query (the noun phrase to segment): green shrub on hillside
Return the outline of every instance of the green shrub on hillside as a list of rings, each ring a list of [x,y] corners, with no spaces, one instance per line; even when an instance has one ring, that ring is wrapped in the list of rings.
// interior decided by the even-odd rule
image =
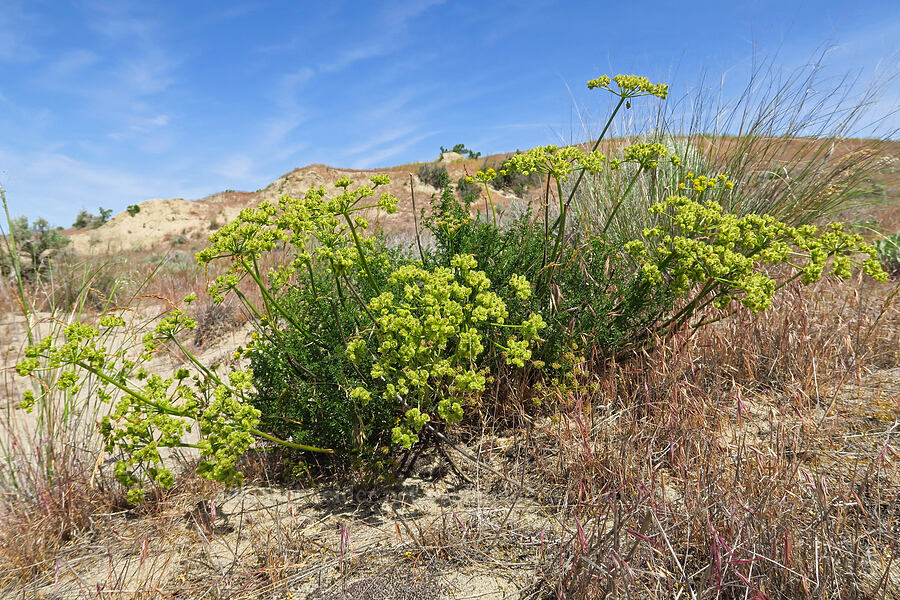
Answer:
[[[540,175],[536,173],[525,175],[510,168],[510,159],[506,159],[495,169],[499,175],[491,182],[495,188],[509,191],[518,197],[522,197],[529,188],[540,186],[542,182]],[[521,153],[517,150],[516,154]]]
[[[451,185],[452,181],[445,166],[436,164],[428,163],[420,166],[418,170],[418,176],[421,181],[439,190]]]
[[[451,152],[459,154],[464,157],[471,158],[478,158],[481,156],[481,152],[474,152],[464,146],[466,145],[459,143],[448,149],[442,146],[441,145],[440,150],[441,154]]]
[[[27,278],[33,278],[44,272],[48,268],[53,255],[68,245],[70,241],[59,229],[51,227],[45,219],[39,218],[29,224],[27,217],[21,216],[9,222],[10,232],[15,243],[21,274]],[[13,246],[10,239],[5,236],[4,243],[0,245],[0,273],[7,273],[14,268],[13,253]]]
[[[105,209],[102,207],[99,208],[100,215],[98,216],[85,210],[79,211],[72,226],[75,228],[84,228],[89,227],[96,228],[108,222],[112,215],[112,209]],[[136,213],[131,213],[131,207],[128,208],[133,217]],[[134,207],[140,209],[135,204]]]

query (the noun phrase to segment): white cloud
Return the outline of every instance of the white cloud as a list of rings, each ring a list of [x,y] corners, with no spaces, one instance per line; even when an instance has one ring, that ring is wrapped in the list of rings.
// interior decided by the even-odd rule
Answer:
[[[384,167],[387,160],[400,154],[425,140],[434,136],[436,132],[430,131],[414,137],[407,137],[400,142],[395,144],[391,144],[384,148],[374,153],[370,154],[351,162],[349,167],[360,169],[380,167]],[[393,139],[398,139],[403,136],[398,135]]]
[[[381,11],[376,15],[369,38],[342,52],[336,59],[319,65],[319,69],[323,72],[339,72],[358,62],[397,52],[402,49],[402,40],[408,33],[409,22],[433,7],[443,4],[445,0],[414,0],[388,4],[382,7]]]

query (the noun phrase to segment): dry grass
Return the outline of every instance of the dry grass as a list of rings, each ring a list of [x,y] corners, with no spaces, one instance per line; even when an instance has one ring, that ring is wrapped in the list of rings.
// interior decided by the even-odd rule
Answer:
[[[900,417],[900,311],[896,284],[822,282],[806,294],[788,293],[764,316],[741,314],[695,333],[664,340],[651,352],[618,364],[582,365],[576,385],[558,391],[557,410],[534,421],[523,413],[517,427],[456,438],[478,464],[445,447],[455,468],[439,470],[421,456],[411,478],[397,488],[364,493],[321,480],[293,490],[263,487],[231,491],[195,479],[187,468],[176,489],[154,500],[144,512],[127,511],[103,484],[105,469],[90,483],[86,464],[71,464],[39,495],[4,497],[0,555],[3,589],[16,597],[139,598],[460,598],[483,594],[482,598],[893,598],[900,592],[900,571],[895,559],[900,528],[900,455],[896,447]],[[257,480],[266,478],[264,461],[254,468]],[[33,490],[41,490],[41,477],[36,473]]]
[[[393,487],[362,491],[341,480],[314,477],[301,465],[260,453],[247,458],[250,486],[233,491],[197,478],[186,458],[175,489],[152,498],[140,511],[126,507],[110,477],[111,463],[96,444],[92,418],[64,419],[66,435],[23,436],[11,425],[17,396],[9,369],[2,372],[4,453],[17,477],[3,480],[0,498],[0,596],[15,598],[276,598],[353,599],[510,598],[885,599],[900,597],[900,281],[879,284],[857,279],[842,285],[828,279],[807,289],[788,288],[762,316],[742,312],[697,331],[659,340],[653,350],[620,362],[583,361],[574,384],[557,390],[540,411],[522,406],[494,429],[453,432],[456,448],[444,445],[416,457],[410,478]],[[181,258],[135,255],[117,275],[143,284],[124,292],[165,303],[205,289],[207,274]],[[197,302],[202,327],[195,346],[213,349],[219,333],[242,324],[241,314],[220,313]],[[6,315],[18,311],[11,290],[0,290],[0,309]],[[877,209],[881,223],[897,223],[897,205]],[[49,298],[47,288],[35,288],[33,298]],[[292,472],[300,483],[283,484]]]
[[[546,477],[556,476],[560,497],[579,499],[571,518],[580,520],[584,533],[570,543],[567,584],[573,597],[872,598],[890,598],[900,592],[900,571],[892,562],[900,526],[900,472],[894,447],[900,415],[900,384],[897,353],[900,312],[895,302],[897,288],[863,286],[843,293],[823,283],[817,296],[831,296],[831,302],[788,297],[762,319],[744,316],[686,339],[673,339],[639,361],[610,367],[598,379],[599,390],[574,390],[569,397],[572,409],[556,430],[560,442],[543,462],[554,465]],[[843,383],[849,380],[870,393],[857,396]],[[868,373],[876,364],[893,370]]]

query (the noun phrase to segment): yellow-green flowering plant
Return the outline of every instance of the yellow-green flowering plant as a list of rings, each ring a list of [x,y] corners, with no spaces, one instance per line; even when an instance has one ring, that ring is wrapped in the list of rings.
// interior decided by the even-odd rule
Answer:
[[[375,397],[405,409],[391,433],[391,442],[408,448],[419,439],[418,434],[435,413],[446,423],[453,424],[463,419],[463,407],[484,391],[489,370],[479,361],[489,343],[502,350],[506,364],[521,367],[532,358],[532,349],[545,325],[540,315],[533,312],[523,323],[509,323],[506,305],[492,289],[492,283],[470,255],[457,255],[452,258],[450,267],[425,268],[412,264],[399,268],[389,278],[390,291],[385,291],[370,302],[368,308],[375,317],[374,329],[362,332],[348,344],[348,352],[356,363],[371,355],[374,359],[370,366],[371,385],[354,389],[357,398],[369,403]],[[532,292],[529,283],[515,274],[509,283],[520,297],[525,298]]]
[[[445,188],[424,223],[434,236],[434,246],[415,257],[386,247],[377,235],[366,235],[372,213],[396,211],[398,199],[382,190],[391,180],[381,173],[362,186],[342,177],[331,189],[316,186],[297,199],[288,196],[247,209],[210,236],[210,245],[196,256],[201,265],[224,260],[227,268],[208,285],[215,303],[235,295],[256,327],[251,345],[236,351],[236,359],[249,359],[249,369],[221,370],[202,363],[180,340],[196,323],[183,308],[171,310],[144,338],[140,355],[106,351],[103,332],[125,325],[118,313],[103,315],[98,326],[74,322],[60,341],[48,337],[29,347],[18,373],[39,380],[46,371],[62,372],[52,385],[74,396],[87,381],[96,382],[96,396],[112,408],[99,425],[108,452],[117,456],[114,473],[137,502],[149,484],[168,486],[174,481],[162,449],[187,447],[199,452],[201,475],[230,484],[240,482],[239,457],[259,441],[319,454],[352,454],[382,465],[388,447],[410,448],[428,428],[454,425],[484,396],[489,381],[505,378],[510,389],[543,376],[558,377],[573,367],[575,352],[607,357],[652,339],[647,333],[677,330],[711,304],[726,310],[736,301],[756,313],[768,308],[777,289],[795,278],[811,284],[827,271],[846,279],[855,266],[877,279],[885,279],[872,247],[840,226],[791,226],[767,214],[731,215],[718,200],[736,188],[724,175],[685,175],[676,192],[663,201],[645,204],[651,226],[626,244],[607,233],[611,222],[643,174],[680,171],[680,158],[661,142],[639,141],[608,157],[597,149],[618,111],[639,96],[667,97],[668,87],[634,75],[594,78],[587,87],[611,92],[618,100],[598,139],[588,151],[576,146],[542,146],[510,157],[499,172],[487,166],[471,179],[485,185],[491,215],[479,220]],[[509,172],[540,176],[546,181],[542,223],[526,214],[506,225],[500,224],[488,184]],[[619,176],[601,227],[581,230],[566,218],[580,182],[604,172]],[[168,378],[148,371],[146,362],[164,347],[178,349],[189,362]],[[765,268],[782,264],[793,272],[777,282]],[[549,209],[554,190],[559,212],[552,221]],[[33,391],[22,402],[26,409],[39,399]]]
[[[98,424],[106,452],[115,457],[114,476],[126,489],[129,500],[137,504],[144,496],[148,483],[170,488],[175,477],[165,463],[164,449],[193,448],[201,455],[198,471],[202,476],[228,484],[240,484],[242,477],[236,462],[256,439],[261,438],[306,451],[324,452],[328,450],[277,439],[258,429],[260,412],[250,403],[251,375],[247,370],[232,369],[226,375],[199,362],[180,342],[179,334],[196,326],[196,321],[179,309],[174,309],[143,337],[141,351],[136,354],[124,346],[114,352],[108,351],[103,342],[112,330],[126,329],[126,321],[117,313],[101,316],[97,326],[75,321],[64,328],[61,340],[48,336],[25,349],[25,357],[16,367],[18,375],[36,379],[38,392],[27,390],[20,407],[28,411],[42,399],[37,396],[60,392],[78,395],[82,387],[100,402],[112,405]],[[172,344],[184,350],[194,364],[177,369],[169,378],[148,371],[146,365],[166,344]],[[45,385],[46,375],[62,372],[51,386]]]
[[[797,278],[804,284],[812,284],[828,272],[842,279],[850,278],[853,268],[858,268],[878,281],[885,281],[887,276],[877,259],[876,249],[857,234],[846,231],[841,223],[833,223],[822,229],[812,225],[790,226],[769,215],[748,214],[742,217],[726,212],[718,202],[704,199],[704,192],[718,188],[733,189],[734,185],[724,174],[710,176],[689,174],[679,187],[683,195],[674,195],[650,207],[649,212],[661,217],[659,226],[643,230],[643,240],[634,240],[625,244],[625,251],[639,260],[641,277],[647,286],[666,286],[675,297],[688,299],[683,305],[661,324],[661,328],[679,327],[699,311],[711,304],[724,310],[736,301],[753,312],[761,312],[769,308],[775,291]],[[767,272],[765,268],[784,264],[791,272],[783,281],[777,282]]]
[[[619,99],[600,134],[589,151],[585,151],[575,146],[560,147],[553,145],[536,148],[513,156],[506,162],[506,168],[524,175],[539,174],[546,178],[546,196],[544,202],[544,218],[545,236],[548,241],[555,236],[552,249],[546,248],[543,268],[551,265],[538,290],[543,295],[549,287],[556,267],[560,259],[564,242],[571,233],[567,227],[567,216],[576,193],[585,176],[598,176],[606,165],[613,170],[620,170],[623,164],[633,163],[636,167],[618,200],[613,199],[614,205],[601,232],[605,233],[621,203],[638,180],[642,172],[657,169],[660,160],[667,158],[677,166],[680,158],[672,156],[664,145],[657,143],[638,143],[624,149],[623,157],[610,160],[598,149],[616,115],[623,105],[630,107],[631,99],[643,96],[654,96],[664,101],[668,94],[668,87],[664,84],[650,82],[647,78],[631,75],[618,75],[614,77],[602,76],[587,82],[588,88],[606,90]],[[559,214],[551,224],[549,213],[551,184],[555,189]],[[564,193],[564,185],[573,175],[575,179],[568,192]]]

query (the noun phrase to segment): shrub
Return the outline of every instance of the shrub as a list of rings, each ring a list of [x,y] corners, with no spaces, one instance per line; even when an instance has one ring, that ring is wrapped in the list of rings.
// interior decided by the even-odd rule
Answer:
[[[72,228],[85,228],[91,226],[96,218],[96,216],[86,210],[82,209],[78,213],[74,222],[73,222]]]
[[[60,232],[58,228],[52,228],[45,219],[39,218],[30,224],[26,216],[21,216],[9,222],[11,237],[5,236],[4,243],[0,248],[0,271],[8,272],[14,268],[12,240],[15,242],[15,252],[18,256],[20,272],[24,277],[33,278],[45,271],[48,267],[53,254],[64,248],[71,241]]]
[[[599,239],[580,238],[563,247],[559,262],[566,267],[555,271],[552,284],[545,287],[539,283],[546,278],[550,264],[548,253],[550,242],[543,224],[535,220],[529,210],[502,228],[490,222],[476,220],[470,216],[468,204],[455,198],[448,190],[432,201],[432,213],[425,221],[426,228],[432,233],[434,245],[426,254],[426,264],[447,265],[454,255],[471,254],[492,281],[509,281],[516,275],[535,285],[535,293],[521,299],[512,286],[501,287],[497,292],[508,308],[511,320],[524,321],[532,311],[541,314],[547,325],[541,336],[543,341],[533,352],[535,359],[557,373],[562,369],[551,367],[573,346],[594,348],[608,354],[618,350],[659,316],[671,303],[672,298],[660,289],[635,285],[636,273],[618,265],[622,250]],[[489,356],[492,372],[504,371],[502,355]]]
[[[98,227],[108,222],[112,215],[112,209],[104,209],[103,207],[99,207],[100,216],[96,218],[93,224],[94,227]]]
[[[140,211],[141,210],[139,205],[135,204],[131,205],[129,205],[126,210],[127,210],[128,214],[133,217],[137,215]]]
[[[179,340],[198,324],[180,308],[172,310],[145,338],[140,361],[109,352],[99,342],[108,330],[125,325],[118,314],[103,315],[98,327],[78,322],[66,327],[64,343],[48,338],[28,348],[17,372],[38,377],[47,369],[65,369],[56,387],[71,392],[87,381],[98,381],[97,397],[117,404],[100,426],[109,453],[123,453],[114,470],[134,502],[141,499],[147,482],[169,487],[174,477],[165,465],[159,448],[184,446],[187,432],[199,431],[200,474],[230,484],[242,481],[236,460],[256,441],[263,440],[298,450],[361,459],[377,469],[393,447],[410,448],[424,431],[462,421],[473,404],[498,405],[500,384],[528,395],[527,382],[566,377],[579,352],[589,353],[601,361],[635,351],[659,336],[682,329],[713,305],[722,319],[742,305],[755,313],[767,309],[776,290],[794,279],[809,284],[829,272],[845,279],[856,265],[878,280],[886,279],[873,248],[837,224],[822,230],[808,224],[791,224],[771,215],[739,214],[727,209],[738,188],[726,176],[688,172],[670,148],[658,141],[638,141],[611,159],[598,150],[600,139],[590,148],[543,146],[512,156],[499,173],[490,167],[466,180],[483,186],[489,207],[481,220],[471,217],[471,199],[454,197],[447,176],[425,222],[436,243],[416,258],[388,249],[377,237],[365,237],[368,210],[396,211],[397,198],[376,190],[390,181],[386,175],[373,175],[370,185],[355,186],[347,177],[337,181],[332,195],[323,187],[310,189],[302,198],[283,197],[245,210],[210,236],[210,246],[196,255],[202,265],[221,260],[229,266],[208,289],[216,304],[233,294],[254,318],[256,330],[251,347],[237,349],[235,360],[249,358],[250,369],[233,368],[226,374],[197,360]],[[501,227],[490,192],[490,182],[511,172],[547,181],[542,214],[522,216]],[[674,193],[647,206],[646,227],[637,239],[624,240],[609,232],[638,182],[663,168],[677,175]],[[617,185],[598,221],[588,228],[569,218],[580,183],[610,172]],[[640,96],[667,97],[667,87],[640,77],[623,75],[592,80],[587,86],[612,92],[617,101],[605,131],[620,108]],[[175,345],[187,355],[194,370],[180,369],[169,379],[148,373],[142,365],[165,344]],[[262,268],[271,252],[282,258],[270,269]],[[247,293],[247,284],[257,288],[259,300]],[[38,400],[33,393],[24,400],[26,407]],[[769,274],[787,272],[778,283]]]
[[[112,209],[105,209],[101,206],[99,209],[100,215],[98,216],[83,209],[77,214],[76,219],[73,223],[73,228],[82,228],[89,227],[96,228],[108,222],[112,215]],[[131,207],[129,207],[129,212],[131,212]],[[136,205],[132,205],[135,207],[139,209]],[[137,210],[132,215],[136,214]]]
[[[480,194],[480,187],[473,182],[469,182],[465,176],[457,180],[456,189],[458,197],[466,204],[470,204],[477,200]]]
[[[449,152],[460,154],[462,156],[470,158],[478,158],[481,156],[481,152],[474,152],[470,149],[466,148],[464,144],[460,143],[453,146],[452,148],[448,149],[442,146],[440,148],[441,154]]]
[[[418,176],[421,181],[439,190],[444,188],[450,186],[452,181],[445,167],[444,166],[431,163],[420,165],[418,172]]]
[[[874,246],[877,253],[877,257],[884,270],[893,276],[900,276],[900,231],[891,236],[884,236],[874,242]]]
[[[497,189],[508,190],[518,197],[522,197],[529,188],[535,187],[541,185],[541,177],[536,173],[526,175],[509,168],[510,162],[507,158],[495,169],[499,175],[492,181],[492,185]]]

